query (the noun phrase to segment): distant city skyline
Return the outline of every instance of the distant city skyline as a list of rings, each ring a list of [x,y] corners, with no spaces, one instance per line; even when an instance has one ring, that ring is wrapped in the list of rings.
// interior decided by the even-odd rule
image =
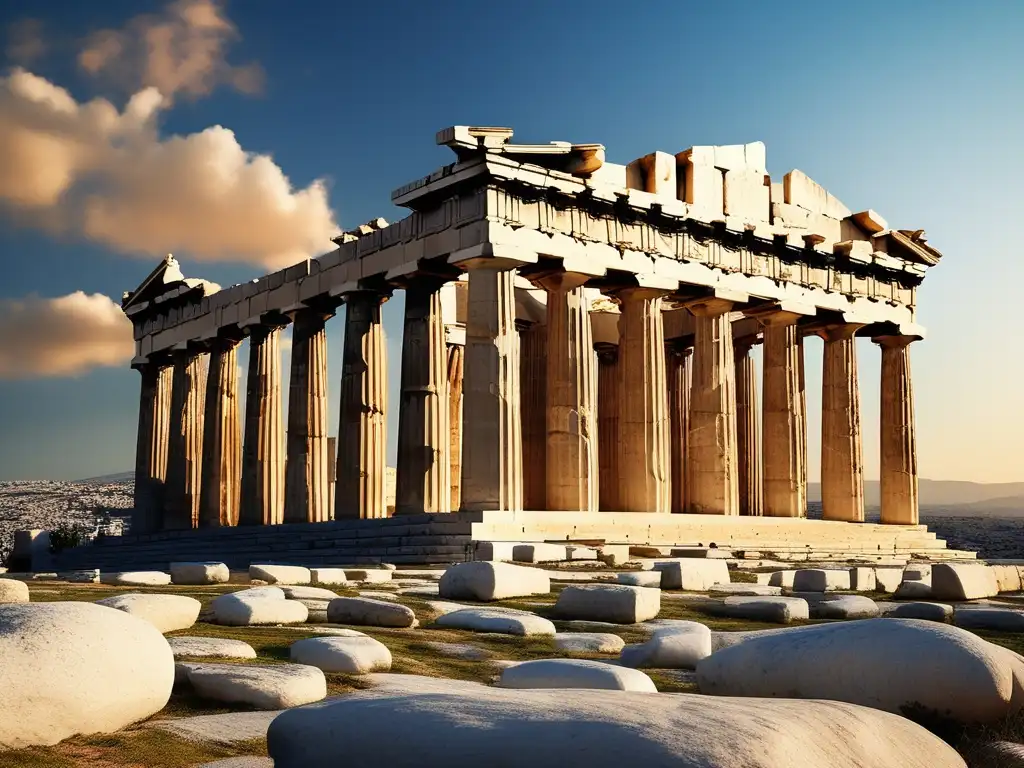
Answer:
[[[1024,5],[868,2],[846,10],[808,3],[651,3],[628,9],[604,0],[585,5],[521,3],[516,11],[460,0],[428,7],[411,1],[361,6],[308,1],[289,8],[240,2],[111,0],[99,6],[58,0],[44,5],[9,1],[0,13],[0,260],[0,479],[83,479],[133,468],[139,376],[130,370],[131,329],[117,305],[171,251],[187,274],[228,286],[330,249],[329,236],[380,215],[392,222],[405,214],[390,204],[390,191],[451,161],[448,151],[433,145],[434,132],[452,124],[508,125],[523,142],[602,142],[612,163],[627,163],[656,149],[674,153],[694,145],[764,141],[773,180],[798,167],[855,210],[875,209],[895,228],[925,229],[930,243],[945,255],[919,290],[918,320],[929,333],[912,347],[920,474],[922,478],[995,482],[1024,481],[1024,358],[1017,350],[1022,333],[1016,313],[1024,270],[1019,248],[1006,235],[1024,201],[1024,102]],[[866,477],[878,477],[879,353],[865,339],[858,344]],[[395,462],[403,296],[398,292],[384,307],[390,366],[389,465]],[[806,340],[809,478],[819,478],[821,341]],[[332,435],[336,429],[344,308],[328,325]]]

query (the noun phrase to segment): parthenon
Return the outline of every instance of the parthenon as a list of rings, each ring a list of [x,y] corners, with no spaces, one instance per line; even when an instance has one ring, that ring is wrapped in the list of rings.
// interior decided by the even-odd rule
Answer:
[[[436,135],[456,161],[393,192],[392,201],[412,212],[395,224],[378,219],[336,237],[331,251],[251,282],[223,289],[185,276],[170,256],[122,303],[134,325],[141,390],[133,532],[389,517],[385,493],[388,375],[399,375],[397,478],[393,514],[496,513],[521,522],[551,512],[548,530],[597,518],[553,514],[609,515],[606,526],[650,526],[650,520],[616,513],[693,517],[803,518],[807,507],[807,433],[803,339],[813,334],[823,339],[821,469],[823,519],[864,524],[864,468],[855,338],[870,337],[881,351],[880,442],[881,524],[918,526],[917,474],[910,344],[925,334],[914,318],[918,285],[942,255],[927,244],[923,231],[894,229],[872,209],[856,213],[797,169],[777,183],[767,174],[764,144],[693,147],[677,154],[654,152],[625,165],[608,163],[602,144],[514,144],[509,128],[454,126]],[[341,389],[335,467],[328,439],[327,320],[345,305]],[[406,291],[401,361],[387,361],[381,306],[398,290]],[[284,424],[280,337],[290,324],[292,347]],[[245,411],[240,413],[237,350],[249,339]],[[763,344],[760,375],[749,351]]]

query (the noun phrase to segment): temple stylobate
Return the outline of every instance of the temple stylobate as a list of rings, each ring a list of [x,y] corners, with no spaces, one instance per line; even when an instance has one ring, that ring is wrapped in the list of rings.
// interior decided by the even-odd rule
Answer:
[[[824,520],[863,523],[865,504],[856,338],[872,338],[881,355],[880,434],[881,523],[918,526],[917,475],[910,344],[925,335],[915,316],[917,290],[927,270],[941,259],[919,230],[893,229],[872,209],[856,213],[797,169],[776,182],[767,174],[764,144],[693,147],[677,154],[655,152],[625,165],[609,163],[598,144],[514,145],[512,129],[455,126],[437,134],[456,161],[393,192],[392,201],[412,212],[396,224],[379,219],[336,237],[334,250],[257,280],[225,289],[185,277],[170,256],[122,303],[136,330],[135,368],[142,374],[134,531],[279,524],[459,512],[492,514],[496,528],[536,525],[538,538],[570,538],[618,528],[629,542],[652,520],[618,513],[672,515],[676,538],[711,517],[803,518],[807,508],[807,431],[804,338],[823,339],[821,479]],[[345,305],[337,449],[329,438],[326,321]],[[382,306],[397,291],[406,291],[401,360],[387,360]],[[397,480],[392,509],[386,491],[387,415],[398,408]],[[240,408],[237,350],[249,343],[244,414]],[[290,374],[281,371],[280,333],[291,325]],[[400,377],[400,402],[388,403],[388,376]],[[762,345],[760,373],[750,351]]]

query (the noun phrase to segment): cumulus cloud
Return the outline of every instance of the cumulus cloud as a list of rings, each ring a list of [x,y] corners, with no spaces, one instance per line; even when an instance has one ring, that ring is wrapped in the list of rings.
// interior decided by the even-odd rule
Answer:
[[[5,50],[5,54],[10,61],[23,65],[29,65],[36,61],[46,53],[47,45],[43,35],[43,23],[40,19],[26,18],[9,24],[7,30],[7,42]]]
[[[244,93],[259,93],[262,89],[265,74],[257,62],[239,66],[229,64],[225,57],[227,46],[240,37],[237,29],[225,16],[221,4],[212,0],[178,0],[167,6],[160,15],[147,14],[134,17],[121,29],[102,29],[90,35],[78,56],[78,64],[88,74],[102,77],[131,91],[144,87],[156,87],[168,100],[180,94],[193,98],[210,94],[218,86],[225,85]]]
[[[155,87],[134,93],[122,110],[102,97],[80,104],[66,90],[20,68],[0,80],[0,204],[6,204],[17,222],[70,236],[82,236],[123,253],[151,257],[169,252],[185,252],[194,260],[251,263],[274,269],[326,251],[338,230],[323,182],[318,180],[297,190],[270,156],[245,152],[230,129],[217,125],[187,136],[160,137],[157,120],[168,103]]]
[[[88,294],[79,291],[66,296],[55,298],[30,297],[22,299],[0,299],[0,379],[20,379],[77,375],[97,367],[123,365],[133,357],[134,347],[132,324],[113,300],[101,294]]]

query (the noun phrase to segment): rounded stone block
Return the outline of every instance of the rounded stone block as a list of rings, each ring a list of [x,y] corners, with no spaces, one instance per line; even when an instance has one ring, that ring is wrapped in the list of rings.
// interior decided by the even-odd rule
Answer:
[[[249,566],[249,575],[251,579],[264,581],[273,584],[298,585],[307,585],[311,583],[311,574],[308,568],[297,566],[261,564],[255,564]]]
[[[0,604],[26,603],[30,602],[30,594],[27,584],[21,581],[10,579],[0,579]]]
[[[640,671],[591,660],[573,659],[543,659],[523,662],[507,668],[501,674],[500,685],[505,688],[528,689],[549,688],[594,689],[649,692],[656,693],[657,689],[650,677]]]
[[[567,586],[559,595],[554,611],[560,616],[567,619],[598,621],[606,621],[622,624],[635,624],[656,617],[660,610],[660,590],[648,588],[623,585]]]
[[[483,601],[490,601],[541,594],[548,594],[550,590],[550,579],[547,573],[535,568],[528,568],[505,563],[486,561],[475,561],[452,565],[443,574],[438,585],[440,597],[451,599],[465,599]]]
[[[327,695],[326,678],[321,670],[311,666],[295,664],[284,664],[264,667],[240,664],[208,664],[178,663],[178,667],[182,670],[188,683],[200,697],[230,703],[246,704],[260,710],[275,710],[301,706],[322,700]]]
[[[380,600],[358,597],[337,597],[328,604],[328,620],[333,623],[384,627],[411,628],[419,625],[413,610],[403,605]]]
[[[388,648],[382,643],[371,637],[321,637],[301,640],[293,643],[290,649],[291,661],[316,667],[326,672],[360,675],[375,672],[386,672],[391,669],[392,656]]]
[[[231,576],[228,568],[224,563],[216,562],[179,562],[170,564],[171,583],[183,585],[201,585],[227,583]]]
[[[199,600],[186,596],[178,595],[126,594],[114,596],[97,601],[97,604],[123,611],[153,624],[161,633],[165,633],[189,628],[195,624],[202,606]]]

